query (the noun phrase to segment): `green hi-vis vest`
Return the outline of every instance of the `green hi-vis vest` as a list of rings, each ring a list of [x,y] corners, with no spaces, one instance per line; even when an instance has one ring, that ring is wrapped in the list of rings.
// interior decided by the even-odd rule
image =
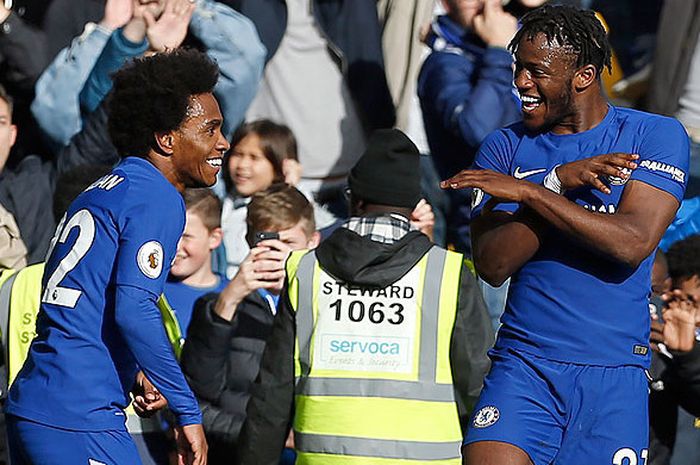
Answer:
[[[17,272],[6,270],[0,275],[0,334],[5,355],[6,380],[1,387],[3,396],[5,395],[26,360],[31,342],[36,334],[36,319],[40,308],[41,282],[45,264],[39,263],[25,268]],[[162,294],[158,301],[158,306],[162,316],[165,330],[177,358],[179,359],[184,341],[182,337],[180,327],[174,312]],[[141,433],[161,430],[156,418],[143,419],[137,416],[130,405],[126,410],[127,416],[127,427],[130,433]]]
[[[356,288],[337,281],[318,265],[314,252],[303,251],[293,252],[287,262],[288,294],[296,316],[295,375],[295,416],[293,425],[299,465],[375,465],[461,464],[460,449],[462,440],[449,357],[451,337],[455,320],[463,255],[433,247],[412,269],[396,282],[383,289]]]

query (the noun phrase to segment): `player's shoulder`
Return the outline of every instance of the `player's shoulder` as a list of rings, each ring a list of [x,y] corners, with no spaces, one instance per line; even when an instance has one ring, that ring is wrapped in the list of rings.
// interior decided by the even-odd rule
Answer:
[[[121,201],[124,207],[129,208],[136,206],[158,216],[172,212],[182,210],[183,201],[181,196],[172,184],[147,160],[135,157],[127,157],[116,167],[110,175],[115,178],[123,179],[123,187],[119,193],[122,198]]]
[[[485,151],[495,152],[502,155],[512,154],[514,150],[523,138],[527,137],[527,132],[522,122],[518,122],[498,129],[490,133],[484,140],[480,148]]]
[[[670,136],[687,137],[687,134],[682,124],[675,118],[634,109],[621,107],[614,107],[616,112],[616,117],[621,124],[625,126],[632,126],[641,135],[653,135],[663,131],[665,138]]]

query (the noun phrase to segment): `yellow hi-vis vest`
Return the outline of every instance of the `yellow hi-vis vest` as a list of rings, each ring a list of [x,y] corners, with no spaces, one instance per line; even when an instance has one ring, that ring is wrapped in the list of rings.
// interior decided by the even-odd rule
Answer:
[[[412,269],[396,282],[383,289],[356,288],[337,281],[319,266],[314,252],[300,251],[292,253],[287,262],[288,295],[296,315],[295,374],[295,415],[293,424],[298,465],[374,465],[461,464],[460,449],[462,440],[449,357],[451,338],[456,312],[463,255],[433,247]]]
[[[1,387],[3,396],[6,393],[26,360],[31,342],[36,334],[36,319],[40,308],[41,288],[41,282],[45,264],[39,263],[25,268],[15,273],[9,273],[5,270],[0,277],[0,333],[4,350],[7,382]],[[174,312],[162,294],[158,302],[166,333],[176,355],[179,359],[183,343],[180,327]],[[156,418],[141,419],[134,412],[130,405],[126,410],[127,415],[126,426],[131,434],[142,433],[162,430]]]

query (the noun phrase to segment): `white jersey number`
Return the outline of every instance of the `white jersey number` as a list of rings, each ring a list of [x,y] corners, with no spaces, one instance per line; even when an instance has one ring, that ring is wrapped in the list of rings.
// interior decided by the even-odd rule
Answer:
[[[48,280],[41,301],[44,303],[74,308],[83,292],[78,290],[59,286],[60,283],[69,272],[74,269],[93,244],[95,233],[95,221],[89,210],[78,210],[66,223],[64,218],[60,223],[48,254],[50,255],[57,243],[65,243],[72,229],[78,227],[78,235],[72,248],[60,262]]]

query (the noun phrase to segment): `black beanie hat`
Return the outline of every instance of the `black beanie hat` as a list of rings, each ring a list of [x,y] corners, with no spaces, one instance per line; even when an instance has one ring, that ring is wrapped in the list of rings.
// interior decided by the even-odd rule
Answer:
[[[413,209],[419,201],[421,196],[419,151],[413,143],[404,133],[397,129],[381,129],[374,132],[368,142],[365,152],[352,169],[348,180],[352,195],[369,203],[389,206],[402,207]]]

